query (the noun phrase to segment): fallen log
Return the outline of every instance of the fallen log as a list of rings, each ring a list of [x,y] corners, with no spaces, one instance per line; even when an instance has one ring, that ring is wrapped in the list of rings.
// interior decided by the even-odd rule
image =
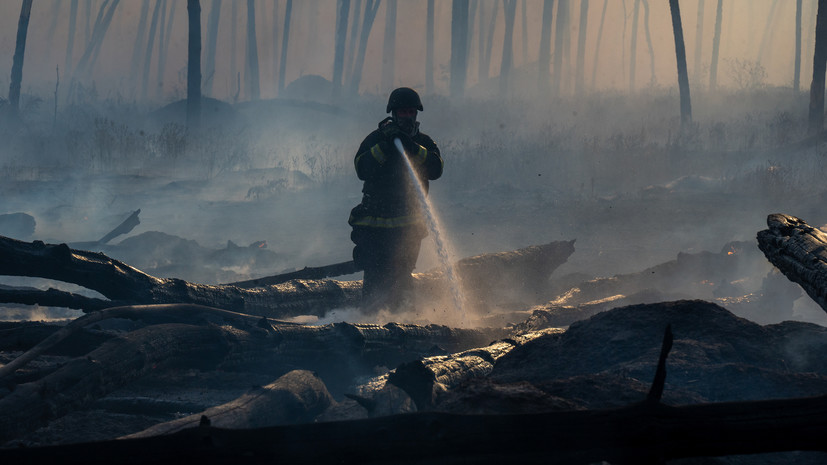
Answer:
[[[826,451],[824,436],[827,432],[827,396],[810,398],[706,404],[672,407],[653,402],[644,402],[617,409],[555,412],[539,414],[462,415],[426,412],[360,420],[272,427],[248,430],[234,430],[200,426],[167,436],[34,448],[0,449],[0,458],[4,463],[123,464],[176,464],[184,462],[211,464],[256,464],[263,463],[322,464],[401,463],[480,464],[529,463],[584,464],[605,461],[616,463],[648,463],[679,458],[803,450]]]
[[[296,279],[323,279],[355,273],[359,271],[354,261],[350,261],[319,267],[306,267],[301,270],[285,273],[273,276],[254,279],[230,283],[228,285],[244,288],[253,288],[267,286],[282,283]]]
[[[113,301],[112,306],[173,303],[186,303],[216,307],[247,314],[276,318],[304,315],[324,316],[330,309],[358,306],[361,294],[361,281],[308,280],[294,280],[261,288],[245,289],[230,285],[208,285],[192,283],[177,278],[157,278],[103,254],[71,249],[65,244],[45,244],[40,241],[28,243],[0,236],[0,275],[39,277],[73,283],[96,291]],[[530,286],[540,286],[554,269],[564,262],[573,251],[573,242],[561,241],[539,246],[534,246],[516,251],[482,255],[460,261],[461,274],[473,290],[483,296],[510,292],[510,287],[516,282],[531,282]],[[428,296],[445,292],[446,286],[439,272],[414,275],[419,295]],[[53,293],[41,295],[53,306],[57,306],[64,297],[67,305],[82,306],[84,311],[98,310],[101,302]],[[36,293],[27,295],[26,302],[39,301],[40,297]],[[92,308],[86,308],[88,302]]]
[[[309,423],[334,402],[324,383],[313,373],[303,370],[294,370],[280,377],[274,382],[262,387],[256,387],[242,396],[228,403],[208,409],[206,411],[156,425],[143,431],[125,436],[124,439],[147,437],[176,433],[185,429],[198,426],[207,420],[212,427],[239,429],[248,429],[287,424]]]
[[[827,234],[796,217],[783,214],[770,214],[767,219],[768,229],[757,232],[758,245],[769,261],[779,269],[787,278],[801,286],[814,301],[827,311]]]

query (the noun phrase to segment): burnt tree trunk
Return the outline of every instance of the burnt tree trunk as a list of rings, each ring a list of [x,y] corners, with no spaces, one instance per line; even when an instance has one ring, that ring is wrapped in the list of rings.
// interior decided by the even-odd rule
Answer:
[[[19,104],[22,81],[22,74],[28,28],[32,4],[32,0],[23,0],[19,17],[15,49],[12,68],[10,85],[8,97],[10,109],[10,112],[14,118],[19,110]]]
[[[702,58],[703,41],[704,21],[704,0],[699,0],[697,13],[696,28],[693,75],[696,85],[701,82]]]
[[[690,92],[686,60],[686,54],[680,10],[679,0],[669,0],[676,54],[677,69],[680,99],[681,126],[685,130],[692,121]]]
[[[281,51],[279,63],[278,84],[278,90],[279,96],[284,89],[285,85],[286,63],[287,65],[289,36],[290,27],[292,12],[292,0],[286,0],[285,7],[285,12],[281,45]]]
[[[335,36],[333,70],[332,77],[333,93],[333,97],[339,97],[342,93],[344,71],[345,51],[345,47],[347,39],[347,27],[350,9],[350,0],[338,0],[336,6],[336,13]]]
[[[567,43],[569,18],[569,0],[558,0],[557,15],[555,29],[552,87],[552,96],[559,97],[561,93],[563,78],[563,59]]]
[[[187,72],[187,126],[191,129],[199,129],[201,121],[201,27],[200,23],[201,11],[200,0],[188,0],[187,6],[188,14],[188,49]]]
[[[211,96],[214,83],[215,82],[217,37],[218,37],[219,23],[221,7],[221,0],[212,0],[210,12],[208,19],[206,36],[205,67],[205,73],[203,87],[203,91],[204,95]]]
[[[356,58],[349,84],[350,94],[358,94],[359,87],[361,80],[366,52],[368,39],[380,4],[379,0],[366,0],[362,29],[361,30]]]
[[[825,73],[827,70],[827,0],[819,0],[815,32],[815,43],[813,69],[813,77],[810,92],[810,96],[808,126],[810,134],[814,134],[820,132],[824,125],[824,105],[825,83]]]
[[[145,42],[147,22],[149,14],[149,10],[150,0],[143,0],[141,6],[141,10],[137,33],[133,49],[130,70],[130,79],[132,86],[137,85],[137,80],[138,72],[141,68],[141,56],[142,46]],[[156,9],[159,4],[161,2],[156,2]]]
[[[450,94],[455,97],[460,97],[464,94],[467,71],[467,43],[469,23],[469,5],[468,0],[453,0],[451,10],[451,47],[450,70]]]
[[[153,12],[145,50],[142,73],[141,96],[141,100],[146,100],[148,95],[149,80],[151,64],[152,54],[154,46],[160,11],[162,4],[162,0],[156,0],[155,7]],[[188,1],[188,10],[189,8],[189,0]]]
[[[513,36],[517,5],[516,0],[504,0],[504,13],[505,27],[502,58],[500,69],[500,73],[499,92],[501,97],[505,98],[509,89],[509,81],[513,66]]]
[[[228,403],[213,407],[199,413],[155,425],[143,431],[125,436],[124,439],[147,437],[171,434],[206,423],[213,427],[239,429],[247,429],[289,424],[307,423],[311,422],[334,402],[325,385],[319,377],[313,373],[305,370],[294,370],[280,377],[275,381],[265,386],[255,387],[240,397]]]
[[[757,236],[759,248],[763,251],[768,260],[792,281],[800,285],[814,301],[827,311],[827,251],[827,235],[819,229],[812,227],[802,220],[793,216],[781,214],[772,214],[767,217],[768,229],[758,232]]]
[[[585,49],[588,20],[588,0],[581,0],[580,17],[578,32],[578,41],[575,74],[575,93],[581,96],[585,88],[584,76],[585,70]]]
[[[710,79],[709,87],[710,91],[714,91],[717,86],[717,72],[719,55],[722,20],[723,0],[717,0],[716,19],[714,29],[713,44],[710,68]]]
[[[70,75],[73,62],[72,57],[77,21],[77,17],[79,0],[71,0],[70,7],[70,11],[68,31],[66,53],[64,71],[65,75]]]
[[[277,318],[309,314],[324,316],[329,309],[360,305],[361,281],[298,280],[256,289],[244,289],[230,285],[208,285],[192,283],[173,278],[159,278],[151,276],[103,254],[70,249],[67,245],[48,245],[39,241],[28,243],[0,236],[0,274],[39,277],[73,283],[97,291],[110,300],[109,306],[133,304],[148,304],[180,302],[206,305],[244,313]],[[473,293],[484,300],[515,292],[527,291],[536,298],[542,297],[550,273],[566,261],[574,250],[573,242],[561,241],[514,251],[483,255],[459,260],[457,270],[466,291]],[[414,275],[416,285],[420,295],[429,296],[448,292],[442,275],[439,271]],[[108,303],[97,298],[95,310]],[[54,305],[56,295],[53,291],[49,302]],[[47,291],[39,293],[45,299],[49,296]]]
[[[170,1],[169,16],[166,20],[167,0],[163,0],[160,26],[165,26],[165,28],[160,30],[158,59],[157,70],[156,97],[163,97],[163,86],[166,60],[168,48],[171,41],[172,33],[172,27],[174,23],[174,19],[177,2]]]
[[[255,22],[255,0],[247,0],[247,25],[246,58],[246,80],[248,97],[252,100],[260,100],[259,67],[257,41]]]
[[[596,85],[596,77],[598,65],[599,61],[598,61],[600,50],[601,42],[605,20],[606,12],[608,5],[608,0],[604,0],[604,4],[602,10],[600,23],[598,28],[598,32],[596,42],[592,72],[591,83],[592,89],[594,89]]]

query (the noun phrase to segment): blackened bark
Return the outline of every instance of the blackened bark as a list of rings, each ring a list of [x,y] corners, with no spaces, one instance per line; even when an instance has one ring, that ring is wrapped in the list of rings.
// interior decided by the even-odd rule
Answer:
[[[672,22],[676,53],[677,68],[680,97],[681,124],[683,129],[692,123],[690,93],[686,59],[686,53],[681,20],[679,0],[669,0]]]
[[[187,69],[187,124],[189,128],[194,129],[199,128],[201,120],[201,29],[200,21],[201,19],[201,8],[199,0],[188,0],[187,6],[188,14],[188,62]]]
[[[12,68],[9,95],[8,99],[11,113],[15,118],[18,111],[22,81],[22,73],[29,22],[32,4],[32,0],[23,0],[19,17],[15,49]]]
[[[717,4],[715,28],[714,30],[712,54],[710,66],[710,83],[709,85],[710,91],[714,91],[717,86],[717,72],[719,55],[722,21],[722,12],[723,0],[718,0]]]
[[[827,0],[819,0],[815,32],[815,43],[813,69],[813,77],[810,92],[810,96],[808,126],[810,134],[814,134],[822,130],[824,123],[825,71],[827,71]]]

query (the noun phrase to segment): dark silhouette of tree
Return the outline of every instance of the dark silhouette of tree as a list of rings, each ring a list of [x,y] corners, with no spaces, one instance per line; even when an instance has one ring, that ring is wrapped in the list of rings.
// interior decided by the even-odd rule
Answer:
[[[483,16],[480,17],[480,35],[479,40],[481,41],[479,45],[480,54],[479,65],[479,80],[486,79],[489,77],[495,25],[499,12],[499,6],[500,2],[491,2],[493,5],[493,10],[489,19],[487,28],[483,31]],[[483,11],[484,4],[480,7],[480,11]]]
[[[692,122],[690,92],[686,60],[686,55],[679,4],[679,0],[669,0],[675,45],[680,99],[681,124],[684,129]]]
[[[368,39],[380,4],[379,0],[366,0],[363,21],[363,25],[360,33],[359,44],[357,52],[356,61],[354,65],[353,73],[350,79],[349,90],[351,94],[357,94],[361,80]]]
[[[221,0],[212,0],[207,25],[205,59],[205,65],[203,85],[203,93],[208,96],[212,95],[212,90],[214,81],[216,56],[217,40],[218,35],[221,6]]]
[[[427,0],[426,21],[426,49],[425,72],[425,86],[427,91],[432,93],[435,91],[434,86],[434,44],[435,38],[434,34],[435,26],[435,4],[434,0]]]
[[[383,45],[382,61],[381,82],[382,88],[388,90],[394,85],[395,60],[395,50],[397,7],[397,0],[386,0],[386,14],[385,31]]]
[[[450,94],[453,96],[462,96],[464,92],[467,70],[467,52],[468,24],[469,5],[468,0],[452,0],[451,40],[450,79]]]
[[[566,41],[568,29],[568,12],[569,0],[558,0],[557,15],[555,29],[555,41],[553,65],[554,72],[552,78],[552,95],[556,96],[560,96],[563,73],[563,63],[564,51],[566,47]]]
[[[292,12],[292,0],[286,0],[285,9],[285,13],[283,25],[283,30],[281,46],[281,51],[279,64],[278,91],[280,95],[283,90],[285,85],[285,78],[288,48],[289,35]]]
[[[160,26],[161,24],[160,34],[159,49],[157,71],[157,89],[156,94],[160,97],[163,92],[163,80],[168,49],[171,41],[171,32],[174,21],[177,1],[170,1],[169,18],[166,20],[167,0],[163,0],[161,11],[161,17]]]
[[[252,100],[260,100],[259,69],[255,17],[255,0],[247,0],[247,30],[246,53],[246,78],[248,97]]]
[[[539,67],[538,88],[539,92],[543,93],[547,92],[550,80],[551,46],[551,36],[553,17],[554,0],[544,0],[543,6],[541,32],[540,39],[538,63]]]
[[[32,0],[23,0],[19,17],[15,49],[12,68],[10,86],[8,97],[10,110],[12,116],[16,117],[19,108],[19,104],[22,82],[22,74],[27,36],[27,33],[31,14]]]
[[[356,53],[356,46],[358,42],[362,6],[362,0],[355,0],[353,7],[353,17],[348,42],[348,48],[345,62],[346,64],[343,76],[343,81],[348,80],[352,74]]]
[[[142,100],[146,100],[148,93],[148,86],[152,54],[154,47],[154,43],[158,21],[162,4],[161,0],[156,0],[151,20],[145,52],[145,58],[143,61],[144,64],[142,76],[141,95]]]
[[[596,83],[596,76],[598,65],[599,53],[601,49],[601,43],[603,32],[604,23],[608,4],[608,0],[604,0],[601,16],[600,24],[599,24],[594,56],[594,61],[592,69],[592,74],[591,85],[594,90]]]
[[[89,42],[91,38],[91,29],[90,24],[91,26],[92,4],[92,0],[86,0],[85,5],[85,9],[86,13],[85,18],[85,29],[84,42],[85,44]]]
[[[344,62],[345,48],[347,37],[347,26],[349,17],[350,5],[350,0],[337,0],[334,52],[333,75],[333,90],[334,96],[340,96],[343,84]]]
[[[575,73],[575,93],[578,95],[582,95],[585,87],[584,78],[586,33],[587,32],[588,7],[589,3],[588,0],[581,0],[580,11],[580,19],[578,31],[578,36],[577,55]]]
[[[231,84],[235,84],[238,75],[237,62],[237,46],[238,6],[239,2],[235,0],[231,1],[231,22],[230,45],[230,66]],[[239,78],[238,85],[240,89],[240,78]]]
[[[517,4],[516,0],[504,0],[504,11],[505,27],[503,49],[500,73],[499,91],[501,96],[505,97],[509,89],[509,84],[510,76],[513,66],[513,35]]]
[[[653,44],[652,42],[649,24],[649,7],[648,0],[641,0],[644,8],[644,20],[645,34],[650,60],[650,80],[649,82],[650,86],[654,86],[656,82],[655,63],[655,58]]]
[[[801,39],[802,33],[801,29],[802,5],[802,0],[796,0],[795,27],[795,46],[794,69],[794,77],[793,82],[794,92],[798,93],[800,89],[800,79],[801,57]]]
[[[704,0],[698,0],[698,6],[696,28],[693,74],[696,85],[701,82],[702,66],[701,62],[702,58],[703,35],[704,23]]]
[[[85,50],[76,68],[76,72],[84,76],[88,76],[94,66],[105,36],[120,0],[112,0],[111,4],[109,0],[105,0],[101,6],[90,37]]]
[[[137,84],[137,80],[138,72],[141,66],[142,51],[146,38],[146,34],[147,22],[149,14],[149,8],[150,0],[142,0],[140,16],[137,33],[133,48],[130,70],[130,80],[133,85]]]
[[[640,0],[635,0],[633,12],[630,54],[630,60],[629,87],[630,93],[633,93],[635,89],[636,71],[636,65],[637,59],[636,55],[637,49],[638,24],[640,4]]]
[[[64,74],[69,74],[71,70],[73,62],[72,59],[73,47],[76,29],[78,10],[79,4],[79,0],[71,0],[70,7],[69,23],[64,71]]]
[[[827,70],[827,0],[818,0],[818,6],[815,33],[814,60],[813,65],[813,77],[810,92],[809,114],[808,121],[808,129],[811,134],[819,132],[823,129],[824,120],[825,73]]]
[[[201,9],[199,0],[187,0],[188,22],[188,49],[187,72],[187,126],[192,129],[200,128],[201,112],[201,30],[200,19]]]
[[[710,82],[709,87],[710,91],[715,91],[717,84],[717,72],[719,56],[722,21],[723,0],[717,0],[716,18],[714,30],[712,54],[710,66]]]

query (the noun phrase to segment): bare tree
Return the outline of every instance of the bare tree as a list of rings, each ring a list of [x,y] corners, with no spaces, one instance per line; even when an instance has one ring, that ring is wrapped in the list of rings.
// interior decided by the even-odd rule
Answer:
[[[715,91],[717,84],[717,71],[719,55],[720,43],[722,20],[723,0],[718,0],[717,4],[715,28],[714,30],[712,54],[710,66],[710,82],[709,87],[710,91]]]
[[[629,87],[630,93],[633,93],[635,89],[636,71],[636,62],[637,60],[636,55],[637,47],[638,23],[640,4],[640,0],[635,0],[633,13],[630,54],[630,62]]]
[[[679,0],[669,0],[675,45],[679,88],[680,96],[681,124],[684,129],[692,122],[690,92],[686,60],[686,54],[680,12]]]
[[[105,36],[120,0],[113,0],[109,4],[109,0],[105,0],[101,6],[90,37],[85,50],[76,68],[76,73],[83,75],[88,75],[93,68]]]
[[[540,39],[539,53],[538,62],[539,66],[538,89],[543,94],[548,88],[550,77],[551,48],[550,46],[553,16],[554,0],[544,0],[542,15],[542,23]]]
[[[199,0],[187,0],[188,22],[188,50],[187,73],[187,126],[191,129],[200,127],[201,113],[201,30],[200,20],[201,9]]]
[[[696,85],[701,82],[701,76],[702,66],[701,62],[702,58],[703,33],[704,19],[704,0],[698,0],[698,6],[696,28],[695,46],[694,55],[694,77]]]
[[[69,26],[67,40],[67,45],[64,72],[67,75],[70,71],[73,63],[72,58],[74,40],[76,29],[77,17],[79,2],[78,0],[71,0],[70,7]]]
[[[154,47],[154,42],[159,16],[162,5],[161,0],[156,0],[150,25],[146,47],[145,54],[141,91],[141,96],[142,100],[146,100],[148,93],[148,85],[151,63],[152,54]]]
[[[493,10],[487,27],[484,32],[482,31],[483,25],[483,16],[480,17],[480,38],[479,51],[480,55],[479,60],[479,71],[481,80],[489,77],[491,59],[493,44],[493,39],[495,26],[499,11],[499,6],[500,2],[491,2],[493,5]]]
[[[450,76],[450,94],[453,96],[462,96],[464,92],[467,72],[467,52],[468,24],[469,4],[468,0],[452,0],[451,43]]]
[[[505,26],[503,50],[500,71],[500,78],[499,89],[501,97],[505,97],[508,91],[509,82],[511,71],[513,67],[513,35],[517,4],[516,0],[504,0],[504,12]]]
[[[212,0],[207,25],[205,60],[205,73],[203,85],[203,93],[208,96],[212,95],[212,90],[216,68],[215,66],[216,58],[217,39],[219,27],[219,23],[221,7],[221,0]]]
[[[771,7],[770,12],[767,18],[758,52],[757,60],[759,64],[764,64],[765,60],[768,61],[768,57],[764,57],[772,40],[772,35],[774,32],[773,24],[777,16],[775,13],[779,2],[779,0],[774,0]]]
[[[598,64],[599,54],[601,47],[601,42],[606,13],[608,4],[608,0],[604,0],[604,4],[602,10],[600,23],[598,29],[598,35],[597,35],[592,72],[591,86],[594,90],[596,83],[596,76]]]
[[[824,120],[825,73],[827,70],[827,0],[818,0],[818,6],[816,24],[813,69],[813,77],[810,92],[810,96],[808,124],[808,129],[811,134],[819,132],[823,129]]]
[[[22,81],[22,73],[28,29],[31,12],[32,0],[23,0],[19,17],[15,49],[13,60],[9,94],[8,98],[11,112],[15,118],[19,108],[19,104]]]
[[[563,61],[564,51],[566,47],[566,43],[568,27],[568,12],[569,0],[558,0],[557,15],[555,29],[555,39],[554,58],[553,63],[554,71],[552,79],[552,95],[559,96],[561,92],[561,88],[563,71]]]
[[[163,80],[168,49],[171,38],[171,32],[174,21],[177,1],[170,1],[169,15],[168,19],[166,18],[167,0],[163,0],[161,11],[161,18],[160,25],[164,27],[160,31],[160,35],[157,71],[157,89],[156,94],[159,98],[163,92]]]
[[[363,22],[359,40],[359,45],[352,75],[350,79],[349,89],[351,94],[357,94],[361,80],[368,39],[380,4],[379,0],[366,0]]]
[[[347,54],[346,55],[346,64],[343,76],[343,81],[348,80],[352,73],[356,55],[356,46],[358,42],[362,7],[362,0],[356,0],[353,7],[353,17],[349,37]]]
[[[386,14],[385,31],[383,45],[381,80],[382,89],[390,89],[394,83],[395,61],[395,50],[397,7],[397,0],[386,0]]]
[[[285,7],[285,14],[284,18],[279,67],[278,89],[279,95],[283,91],[285,84],[285,78],[287,58],[289,35],[292,12],[292,0],[286,0]]]
[[[583,93],[585,85],[584,81],[585,51],[586,38],[588,14],[588,0],[581,0],[580,11],[580,22],[578,32],[578,36],[577,57],[575,73],[575,93],[580,96]]]
[[[231,22],[230,45],[230,69],[231,81],[235,82],[238,71],[237,68],[237,37],[238,15],[238,1],[231,1]],[[240,88],[240,82],[238,84]]]
[[[140,69],[142,53],[141,52],[146,39],[146,31],[150,0],[143,0],[141,6],[141,10],[137,33],[133,48],[130,70],[130,80],[133,85],[136,84],[139,69]]]
[[[347,37],[347,26],[350,7],[350,0],[338,0],[337,3],[335,33],[334,58],[333,69],[333,90],[334,96],[340,96],[343,84],[344,62],[345,48]]]
[[[246,53],[246,78],[248,96],[252,100],[260,100],[259,67],[257,43],[255,19],[255,4],[254,0],[247,0],[247,30]]]
[[[650,86],[654,86],[656,82],[655,63],[655,58],[653,45],[649,25],[649,7],[648,0],[642,0],[644,8],[644,20],[645,34],[650,60],[650,80],[649,82]]]
[[[802,0],[796,0],[795,29],[795,46],[794,69],[794,77],[793,82],[794,92],[798,93],[800,89],[800,78],[801,56],[801,38],[802,34],[801,27],[802,5]]]
[[[435,89],[434,88],[434,45],[435,39],[434,35],[435,25],[435,5],[434,0],[427,0],[426,23],[426,50],[425,73],[425,86],[427,91],[433,93]],[[479,10],[482,11],[482,5]]]

